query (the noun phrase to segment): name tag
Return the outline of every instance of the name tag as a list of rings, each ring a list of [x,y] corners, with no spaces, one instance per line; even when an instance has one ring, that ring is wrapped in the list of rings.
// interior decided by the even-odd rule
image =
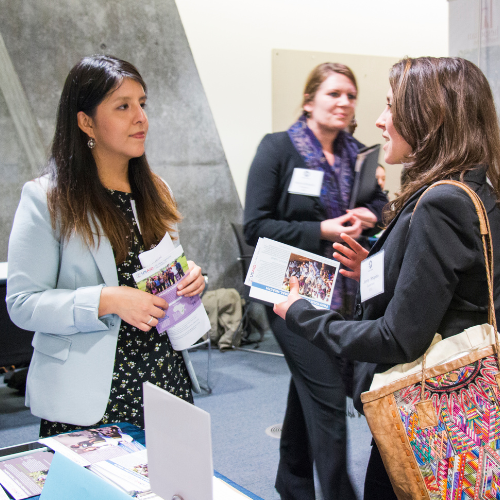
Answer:
[[[322,170],[312,170],[299,168],[295,168],[292,177],[289,187],[288,192],[293,194],[297,194],[318,197],[320,196],[324,173]]]
[[[361,262],[360,283],[360,287],[361,301],[363,302],[371,298],[384,292],[384,250],[381,251],[368,258]]]

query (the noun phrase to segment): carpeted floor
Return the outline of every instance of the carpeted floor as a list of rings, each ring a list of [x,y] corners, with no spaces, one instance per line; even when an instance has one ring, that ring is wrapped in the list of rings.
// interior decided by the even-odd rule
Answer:
[[[213,391],[210,395],[205,393],[195,397],[195,404],[211,413],[214,467],[217,471],[266,500],[280,499],[274,488],[274,480],[278,462],[279,440],[266,434],[266,429],[283,421],[290,374],[283,358],[239,351],[221,352],[212,349],[211,384]],[[7,387],[0,378],[0,448],[37,439],[39,422],[24,406],[24,398]],[[350,473],[360,498],[369,454],[371,437],[365,418],[348,418],[349,438],[349,463]],[[200,379],[206,378],[207,351],[201,350],[191,353],[192,360]],[[269,331],[259,350],[279,352],[279,348]]]

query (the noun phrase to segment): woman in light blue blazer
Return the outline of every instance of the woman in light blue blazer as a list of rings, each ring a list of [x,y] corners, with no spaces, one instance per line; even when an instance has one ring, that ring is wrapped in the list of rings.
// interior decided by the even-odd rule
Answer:
[[[168,305],[163,299],[136,289],[132,273],[142,268],[137,254],[154,247],[167,233],[178,246],[176,224],[181,219],[167,184],[151,171],[145,156],[144,144],[148,129],[148,121],[144,108],[146,104],[146,86],[135,66],[111,56],[94,56],[82,59],[69,73],[60,100],[51,156],[44,176],[24,185],[9,242],[7,304],[12,321],[22,328],[35,331],[33,342],[34,352],[28,375],[26,398],[33,414],[42,418],[40,434],[46,436],[88,426],[126,420],[143,428],[142,382],[148,380],[191,402],[191,382],[181,354],[173,350],[167,335],[158,333],[155,327]],[[190,261],[190,273],[179,286],[179,294],[192,296],[203,291],[204,281],[199,267]]]

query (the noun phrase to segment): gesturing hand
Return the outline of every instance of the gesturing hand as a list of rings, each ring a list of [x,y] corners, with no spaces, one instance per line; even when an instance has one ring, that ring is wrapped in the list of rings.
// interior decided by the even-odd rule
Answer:
[[[337,260],[345,266],[351,269],[352,271],[341,269],[340,273],[345,276],[359,282],[360,276],[360,264],[365,259],[369,252],[352,238],[343,232],[340,237],[349,246],[346,246],[340,243],[334,243],[333,248],[337,251],[333,254],[333,258]]]
[[[158,319],[165,316],[164,310],[168,309],[168,304],[164,299],[137,289],[125,286],[119,286],[117,287],[103,287],[101,292],[99,309],[98,313],[99,317],[109,314],[117,314],[124,321],[146,332],[158,324]]]
[[[178,286],[178,290],[177,294],[180,296],[185,296],[189,297],[194,296],[200,294],[204,290],[205,286],[205,280],[203,276],[201,271],[201,267],[196,265],[193,261],[188,261],[189,272],[184,279],[180,282]]]
[[[377,222],[377,216],[366,207],[359,207],[346,211],[353,215],[361,221],[361,226],[363,230],[369,228],[373,228]]]
[[[300,300],[299,291],[299,284],[297,279],[294,275],[293,277],[291,277],[289,282],[290,292],[286,301],[279,304],[274,304],[273,310],[277,314],[282,318],[285,319],[287,311],[292,304],[298,300]]]
[[[321,238],[327,240],[334,242],[336,241],[340,241],[340,234],[345,233],[353,238],[357,238],[361,235],[362,229],[362,222],[355,214],[348,212],[342,216],[332,219],[328,219],[321,222]],[[345,225],[349,223],[351,225]]]

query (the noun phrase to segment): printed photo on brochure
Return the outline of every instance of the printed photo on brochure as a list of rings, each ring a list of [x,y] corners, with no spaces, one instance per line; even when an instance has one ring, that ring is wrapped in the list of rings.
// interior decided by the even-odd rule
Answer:
[[[289,293],[290,277],[296,277],[299,283],[299,294],[317,308],[322,309],[329,309],[332,299],[332,294],[340,266],[339,262],[262,237],[258,242],[251,261],[245,283],[250,286],[250,297],[265,301],[273,304],[285,301]]]
[[[167,254],[157,258],[147,267],[133,274],[134,279],[139,289],[164,299],[169,305],[163,318],[158,318],[157,330],[160,334],[164,332],[168,334],[173,349],[178,350],[186,349],[201,338],[210,328],[209,320],[199,295],[191,297],[177,295],[178,285],[189,276],[189,268],[186,257],[180,244]]]

